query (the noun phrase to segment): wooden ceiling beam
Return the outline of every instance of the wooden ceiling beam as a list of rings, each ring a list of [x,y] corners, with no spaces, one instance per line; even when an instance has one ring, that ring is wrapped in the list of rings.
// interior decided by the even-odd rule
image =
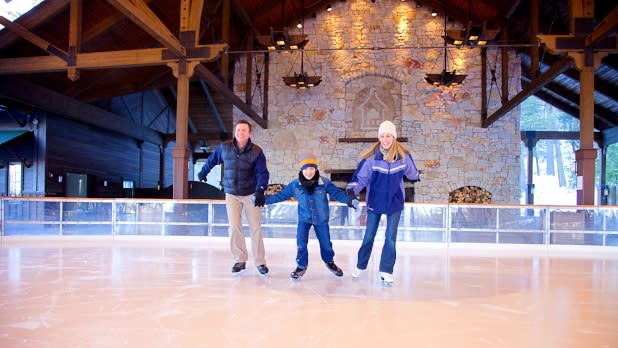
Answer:
[[[16,23],[25,28],[31,31],[43,23],[47,22],[50,18],[55,16],[59,13],[69,4],[70,0],[46,0],[27,13],[18,18],[14,23]],[[0,31],[0,50],[16,41],[20,36],[9,30],[7,31]]]
[[[580,102],[579,95],[557,83],[552,82],[552,83],[547,84],[544,88],[568,101],[570,104],[577,105],[578,111]],[[618,126],[618,117],[611,111],[599,104],[595,103],[594,108],[594,116],[596,120],[602,119],[606,122],[608,127]]]
[[[548,88],[547,91],[543,89],[537,91],[534,95],[549,104],[559,109],[573,117],[579,119],[579,113],[580,111],[578,104],[574,104],[571,98],[564,98],[564,99],[556,97],[556,92]],[[595,128],[602,130],[610,128],[615,127],[615,124],[608,120],[604,119],[602,115],[598,115],[595,111]]]
[[[246,25],[248,26],[251,31],[257,35],[258,35],[262,34],[258,32],[253,23],[253,22],[242,5],[240,4],[239,0],[232,0],[232,6],[235,12],[245,24]]]
[[[530,96],[534,94],[557,76],[572,66],[573,63],[571,57],[564,57],[555,64],[548,70],[535,79],[531,81],[531,83],[491,115],[484,120],[482,120],[482,127],[486,128],[510,111]]]
[[[600,41],[606,37],[611,34],[615,34],[618,26],[618,6],[617,6],[597,25],[592,33],[586,36],[585,41],[586,47],[589,47]]]
[[[141,28],[148,33],[177,56],[184,57],[187,55],[186,49],[149,7],[141,0],[107,0],[111,4],[124,14]]]
[[[599,75],[595,75],[595,79],[594,83],[596,92],[598,92],[610,98],[615,98],[617,94],[613,84],[603,79]],[[544,55],[543,61],[541,64],[543,67],[552,65],[559,60],[559,57],[546,51]],[[580,78],[580,74],[578,70],[574,68],[571,68],[567,70],[562,74],[568,77],[579,82]],[[524,69],[521,71],[530,71],[530,62],[522,58],[522,65],[524,65]],[[610,56],[604,58],[604,64],[609,68],[615,69],[612,65],[611,61]],[[529,53],[523,53],[524,55],[529,57]]]
[[[82,0],[71,0],[69,30],[69,66],[74,65],[77,53],[81,51],[82,16]],[[79,77],[79,70],[73,67],[69,67],[68,72],[68,76],[71,81],[76,81]]]
[[[238,108],[255,122],[263,128],[267,130],[267,121],[258,115],[251,107],[251,106],[245,103],[237,96],[220,80],[202,64],[199,64],[195,69],[195,74],[210,86],[218,91],[231,103]]]
[[[188,21],[184,27],[183,22],[181,18],[181,31],[193,31],[197,33],[200,31],[201,16],[202,16],[204,1],[202,0],[191,0],[190,3],[190,11],[188,14]],[[183,11],[183,6],[185,2],[190,0],[183,0],[181,2],[181,11]]]
[[[126,118],[107,111],[90,104],[84,103],[33,83],[19,79],[10,77],[0,79],[0,95],[23,104],[29,105],[38,109],[54,113],[75,121],[111,131],[128,136],[135,139],[149,142],[158,145],[163,145],[162,138],[159,133],[149,128],[143,127]]]
[[[35,34],[31,32],[27,29],[18,24],[14,23],[8,19],[0,15],[0,23],[10,30],[29,42],[45,51],[58,57],[64,61],[69,63],[69,54]]]
[[[84,31],[82,34],[82,43],[87,43],[96,38],[100,35],[106,33],[108,30],[121,21],[127,19],[125,15],[119,12],[115,13],[103,18],[90,19],[98,21],[92,24],[89,29]],[[145,3],[149,3],[153,0],[144,0]]]
[[[178,60],[168,54],[165,48],[152,48],[150,49],[143,49],[88,53],[82,53],[76,54],[76,63],[72,66],[78,69],[95,69],[124,68],[159,65],[164,65]],[[66,70],[69,66],[65,61],[53,56],[41,56],[37,57],[9,58],[0,59],[0,74],[16,74],[49,72]],[[188,51],[190,57],[189,60],[195,60],[203,62],[210,62],[218,59],[222,52],[228,47],[227,44],[214,44],[212,45],[203,45],[195,48]]]

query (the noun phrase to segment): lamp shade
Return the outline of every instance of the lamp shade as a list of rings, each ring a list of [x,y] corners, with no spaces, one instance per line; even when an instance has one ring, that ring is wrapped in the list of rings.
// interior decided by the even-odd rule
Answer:
[[[471,47],[478,46],[484,46],[489,42],[494,40],[499,32],[499,29],[493,29],[487,28],[486,23],[482,25],[475,25],[468,23],[467,27],[460,29],[446,29],[444,38],[447,44],[458,46],[467,46]]]
[[[453,87],[459,85],[463,82],[467,75],[463,74],[457,74],[455,70],[451,72],[444,70],[438,74],[426,74],[425,81],[437,87],[443,86],[446,87]]]
[[[284,50],[294,50],[303,49],[308,42],[307,35],[302,34],[300,35],[291,35],[285,30],[273,30],[271,27],[271,35],[260,35],[256,36],[257,41],[261,46],[266,47],[269,51]]]
[[[317,86],[321,83],[321,76],[309,76],[306,72],[302,72],[298,74],[296,73],[292,76],[286,76],[282,78],[284,82],[288,87],[300,89],[306,89],[311,88]]]

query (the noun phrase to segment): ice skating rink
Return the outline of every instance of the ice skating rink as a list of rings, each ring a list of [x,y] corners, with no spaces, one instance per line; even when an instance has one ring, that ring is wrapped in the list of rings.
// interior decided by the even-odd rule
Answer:
[[[618,248],[577,246],[472,245],[399,243],[394,286],[385,288],[378,279],[378,266],[381,241],[376,241],[373,257],[364,278],[356,280],[350,276],[360,241],[333,241],[337,262],[346,272],[341,279],[331,275],[319,258],[318,244],[311,239],[309,268],[304,278],[294,281],[288,277],[295,265],[295,242],[291,239],[265,239],[270,275],[260,276],[251,261],[243,275],[231,275],[230,270],[233,263],[228,248],[228,239],[216,237],[142,237],[124,239],[72,237],[3,237],[0,251],[0,348],[72,347],[440,347],[618,347]]]

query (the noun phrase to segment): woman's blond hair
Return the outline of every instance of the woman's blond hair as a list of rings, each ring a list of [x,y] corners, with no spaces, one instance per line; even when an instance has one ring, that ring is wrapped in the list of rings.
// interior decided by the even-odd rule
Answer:
[[[387,154],[384,156],[384,160],[391,163],[397,160],[404,158],[408,153],[409,155],[409,150],[401,143],[395,139],[392,145],[389,149]],[[379,151],[380,142],[378,141],[360,154],[362,159],[366,159],[370,158],[375,155],[375,151]]]

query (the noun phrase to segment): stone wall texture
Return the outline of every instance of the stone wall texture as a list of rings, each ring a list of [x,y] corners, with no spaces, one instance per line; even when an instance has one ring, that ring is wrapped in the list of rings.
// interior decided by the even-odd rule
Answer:
[[[404,143],[411,151],[417,166],[423,172],[421,182],[415,184],[415,202],[446,203],[451,191],[466,186],[478,186],[492,193],[492,203],[518,203],[520,199],[520,159],[519,108],[514,109],[487,128],[481,127],[481,48],[448,48],[447,70],[468,75],[462,85],[455,87],[433,87],[424,80],[426,73],[440,73],[444,68],[444,50],[443,43],[444,17],[431,17],[429,8],[416,8],[414,2],[382,1],[378,4],[363,0],[349,0],[345,2],[333,2],[334,11],[317,13],[315,18],[306,18],[304,32],[309,38],[304,57],[304,70],[311,75],[322,75],[322,83],[313,89],[299,90],[285,86],[281,78],[300,71],[301,52],[270,52],[268,129],[255,125],[252,140],[265,150],[272,183],[287,183],[298,175],[298,161],[303,154],[309,151],[317,155],[320,162],[320,172],[327,177],[330,169],[354,169],[359,161],[359,154],[372,143],[342,142],[342,138],[377,138],[377,125],[385,118],[397,124],[398,138],[408,138]],[[492,84],[490,72],[488,78],[488,116],[500,107],[501,81],[500,50],[488,47],[488,71],[494,70],[497,78]],[[517,56],[509,51],[509,96],[515,95],[520,89],[520,64]],[[244,100],[245,90],[252,87],[245,86],[246,64],[242,58],[234,71],[235,91]],[[261,93],[254,93],[253,105],[261,114]],[[262,73],[264,59],[262,54],[256,54],[256,69]],[[235,108],[235,120],[249,118]],[[447,27],[462,24],[448,22]],[[290,32],[297,33],[300,29],[292,28]]]

